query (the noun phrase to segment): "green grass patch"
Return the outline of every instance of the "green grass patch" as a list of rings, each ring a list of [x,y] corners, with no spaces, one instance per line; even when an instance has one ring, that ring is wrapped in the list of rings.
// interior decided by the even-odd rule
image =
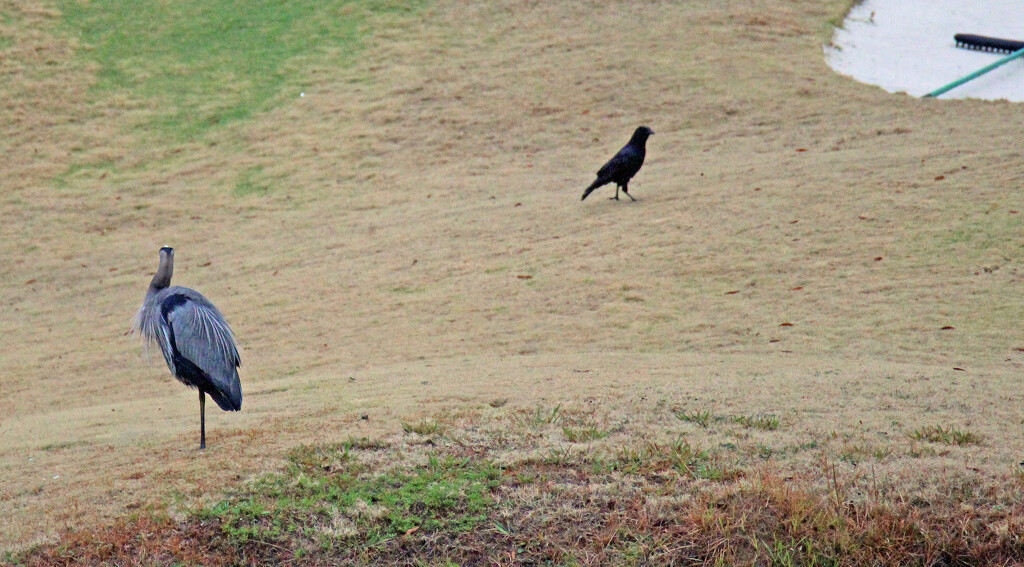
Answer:
[[[271,184],[262,175],[263,169],[260,165],[243,171],[240,175],[235,185],[234,190],[235,195],[240,196],[245,196],[254,195],[263,196],[267,194],[271,191]]]
[[[237,546],[252,542],[285,542],[297,540],[316,542],[321,552],[358,541],[365,545],[376,545],[416,531],[459,533],[474,529],[486,520],[489,511],[495,504],[492,493],[499,483],[502,471],[490,461],[431,455],[426,464],[408,469],[396,468],[379,471],[354,457],[355,444],[297,447],[288,455],[289,465],[284,473],[265,475],[234,496],[194,512],[201,521],[219,519],[224,535]]]
[[[124,2],[117,0],[59,0],[63,25],[81,41],[80,55],[99,64],[94,96],[106,98],[115,92],[144,105],[153,116],[143,127],[182,139],[195,139],[211,128],[249,117],[286,99],[298,97],[306,82],[301,71],[313,63],[337,66],[349,65],[359,53],[362,38],[370,31],[366,28],[367,17],[373,13],[411,11],[424,4],[420,1],[403,2],[380,0],[298,0],[289,2],[278,0],[215,0],[172,2]]]
[[[669,443],[658,443],[651,441],[639,446],[624,446],[619,449],[615,459],[610,464],[612,469],[633,474],[671,469],[681,474],[694,478],[713,480],[723,480],[734,479],[739,473],[736,469],[731,470],[722,463],[720,459],[707,451],[692,445],[685,439],[681,438]]]
[[[610,430],[598,428],[595,424],[583,424],[585,425],[563,427],[563,433],[567,440],[574,443],[587,442],[605,438],[610,434]]]
[[[531,425],[538,426],[559,424],[566,440],[573,443],[584,443],[606,438],[612,433],[623,429],[623,423],[609,424],[606,420],[597,418],[590,410],[562,410],[561,406],[557,406],[549,412],[539,408],[530,419]]]
[[[107,178],[108,175],[117,171],[117,165],[111,161],[98,161],[90,163],[72,163],[65,172],[57,177],[54,182],[55,186],[63,188],[68,186],[75,181],[80,179],[101,180]]]
[[[692,411],[680,410],[673,413],[677,418],[685,422],[696,424],[703,428],[708,428],[712,415],[710,410],[698,411]]]
[[[389,289],[390,293],[401,294],[410,294],[421,293],[427,289],[424,287],[397,286]]]
[[[406,422],[401,423],[403,431],[407,433],[414,433],[426,436],[444,431],[444,427],[439,421],[424,419],[416,423]]]
[[[64,441],[62,442],[58,442],[46,444],[40,447],[39,450],[44,451],[57,451],[78,446],[88,445],[85,441]]]
[[[549,409],[539,405],[533,410],[523,410],[517,416],[517,420],[520,424],[529,426],[535,428],[557,423],[561,418],[562,408],[560,403],[554,407]]]
[[[733,418],[734,422],[739,424],[746,428],[760,429],[767,431],[775,431],[780,425],[780,421],[777,416],[769,414],[759,414],[751,416],[738,416]]]
[[[935,443],[941,443],[953,445],[961,445],[980,444],[983,440],[981,436],[969,431],[961,430],[954,426],[948,426],[944,427],[937,425],[919,428],[912,431],[909,435],[913,440]]]

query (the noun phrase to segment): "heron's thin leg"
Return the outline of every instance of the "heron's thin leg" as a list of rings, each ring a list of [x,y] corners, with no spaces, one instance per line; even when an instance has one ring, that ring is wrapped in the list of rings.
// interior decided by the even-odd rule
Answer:
[[[201,415],[201,441],[200,448],[201,450],[206,448],[205,437],[205,393],[203,390],[199,390],[200,409]]]

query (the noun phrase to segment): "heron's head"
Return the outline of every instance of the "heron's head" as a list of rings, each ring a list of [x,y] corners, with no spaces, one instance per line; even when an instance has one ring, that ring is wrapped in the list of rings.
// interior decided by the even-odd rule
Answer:
[[[164,246],[160,249],[159,253],[160,257],[160,261],[158,269],[151,283],[150,289],[150,293],[168,287],[170,283],[173,272],[173,248]]]

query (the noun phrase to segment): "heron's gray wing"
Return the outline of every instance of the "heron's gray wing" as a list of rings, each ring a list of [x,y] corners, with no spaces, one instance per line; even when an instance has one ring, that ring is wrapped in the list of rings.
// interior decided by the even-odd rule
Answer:
[[[173,294],[164,300],[166,318],[172,334],[173,345],[182,356],[203,371],[209,378],[212,388],[207,392],[223,410],[240,410],[242,401],[242,394],[237,369],[240,364],[240,359],[230,327],[217,308],[198,292],[185,288],[171,288]]]
[[[153,344],[157,344],[172,374],[176,374],[170,337],[170,331],[162,315],[160,307],[162,301],[166,296],[166,293],[148,294],[136,316],[133,327],[140,333],[144,347],[148,353]]]

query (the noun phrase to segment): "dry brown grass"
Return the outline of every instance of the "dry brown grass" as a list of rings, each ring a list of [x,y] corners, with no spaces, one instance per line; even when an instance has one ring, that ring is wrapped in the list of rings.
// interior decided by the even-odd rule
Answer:
[[[178,503],[171,512],[139,514],[103,527],[78,529],[22,558],[25,564],[103,563],[153,565],[200,562],[206,565],[260,564],[347,565],[819,565],[848,566],[901,564],[932,565],[1019,564],[1024,558],[1021,542],[1022,482],[993,477],[976,470],[952,470],[925,490],[907,481],[925,461],[903,458],[900,466],[887,466],[881,458],[858,464],[832,458],[841,442],[832,439],[805,450],[818,462],[806,468],[786,459],[762,458],[742,448],[700,448],[685,433],[667,440],[672,424],[630,422],[638,407],[622,413],[577,405],[566,407],[449,409],[425,420],[438,426],[432,433],[403,432],[375,442],[354,439],[338,444],[299,447],[290,452],[288,470],[240,487],[219,502]],[[598,443],[567,443],[566,425],[596,422],[607,435]],[[422,490],[410,489],[415,479],[404,484],[376,479],[420,473],[431,476]],[[397,516],[385,492],[405,490],[405,499],[392,505],[409,507]],[[443,530],[427,526],[432,521],[469,523],[468,527]],[[668,412],[648,407],[642,415],[657,416]],[[439,520],[431,520],[434,507],[445,509]]]
[[[927,501],[965,474],[1012,480],[1024,449],[1018,378],[1024,341],[1017,324],[1021,250],[1019,105],[997,102],[920,100],[894,95],[834,75],[821,58],[825,22],[847,2],[509,2],[436,2],[414,18],[385,20],[354,68],[310,68],[306,97],[193,142],[157,143],[135,127],[149,111],[133,101],[89,98],[94,69],[72,57],[76,44],[55,33],[55,11],[2,1],[4,38],[0,150],[6,158],[0,185],[1,296],[0,527],[4,546],[19,547],[173,497],[211,498],[227,485],[280,466],[285,450],[299,443],[387,435],[439,408],[483,409],[503,398],[513,409],[611,403],[623,412],[616,422],[655,422],[708,448],[731,442],[743,455],[763,452],[792,470],[818,470],[820,452],[789,449],[828,439],[829,462],[864,463]],[[144,364],[128,329],[163,243],[178,249],[177,283],[201,289],[226,313],[242,343],[244,411],[210,416],[210,451],[197,453],[195,400],[156,362]],[[640,122],[654,128],[646,166],[633,185],[639,203],[577,202],[592,173]],[[952,426],[981,436],[979,444],[946,446],[912,441],[914,429]],[[761,414],[779,415],[784,427],[768,433],[727,420]],[[703,429],[677,419],[672,411],[704,411],[726,419]],[[237,195],[236,184],[257,174],[268,194]]]

